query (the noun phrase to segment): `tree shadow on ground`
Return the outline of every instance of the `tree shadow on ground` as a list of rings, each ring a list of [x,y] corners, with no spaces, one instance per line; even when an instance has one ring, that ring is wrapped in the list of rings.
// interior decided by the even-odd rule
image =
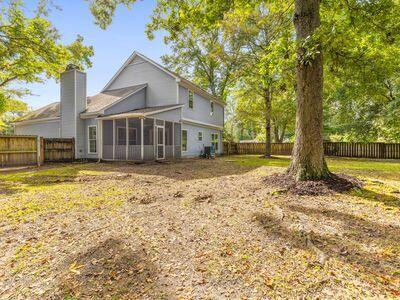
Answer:
[[[396,273],[400,262],[399,258],[396,254],[386,257],[382,256],[379,252],[382,250],[398,247],[400,240],[400,229],[394,226],[384,225],[368,221],[359,217],[346,213],[328,209],[320,209],[307,207],[299,205],[291,205],[283,208],[290,210],[285,215],[285,222],[268,213],[259,213],[254,216],[257,221],[273,239],[277,239],[284,243],[289,243],[294,248],[312,251],[312,248],[306,243],[309,238],[318,250],[322,251],[328,258],[334,258],[340,261],[350,264],[359,272],[381,278],[400,278],[400,274]],[[345,232],[341,235],[333,233],[322,233],[319,229],[320,224],[324,224],[324,219],[342,223]],[[300,222],[297,227],[295,222],[299,220],[297,213],[304,214],[311,219],[311,217],[318,219],[318,224],[311,224],[315,229],[307,232],[301,227]],[[398,289],[388,281],[387,286]],[[367,249],[375,249],[370,252]]]
[[[85,299],[122,298],[130,299],[133,298],[145,298],[151,295],[161,295],[166,296],[165,291],[161,290],[157,283],[157,272],[156,267],[151,261],[145,249],[136,250],[125,244],[121,239],[109,238],[103,242],[90,248],[86,251],[70,258],[63,267],[67,270],[65,274],[61,276],[60,284],[56,290],[59,291],[55,297],[64,299],[73,297]]]
[[[107,163],[103,164],[103,167],[116,170],[130,174],[134,174],[166,177],[175,180],[182,181],[214,178],[235,175],[241,175],[259,167],[257,166],[239,166],[234,163],[227,162],[221,159],[215,159],[211,160],[195,158],[189,159],[182,159],[169,162],[157,162],[135,165],[123,163]]]
[[[226,176],[243,174],[256,168],[251,166],[238,166],[232,163],[228,163],[220,159],[211,160],[199,159],[183,159],[170,162],[136,164],[129,162],[89,163],[80,164],[76,163],[72,164],[49,164],[44,167],[33,169],[12,172],[0,177],[3,181],[0,186],[0,194],[11,194],[19,192],[25,186],[42,187],[71,182],[97,181],[113,179],[121,180],[126,179],[133,175],[163,176],[175,180],[182,181],[213,178]]]
[[[398,197],[390,195],[391,194],[380,193],[363,188],[359,188],[352,191],[350,194],[355,196],[360,197],[366,200],[375,202],[380,203],[388,207],[395,207],[399,208],[400,206],[400,194],[399,192]]]

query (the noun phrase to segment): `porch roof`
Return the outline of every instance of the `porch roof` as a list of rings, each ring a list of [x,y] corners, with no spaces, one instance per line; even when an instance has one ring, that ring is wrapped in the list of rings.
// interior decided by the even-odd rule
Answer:
[[[137,117],[144,117],[155,114],[180,108],[184,106],[183,104],[173,104],[175,105],[170,105],[151,107],[140,109],[125,112],[116,114],[112,114],[100,116],[98,119],[116,119],[120,118]]]

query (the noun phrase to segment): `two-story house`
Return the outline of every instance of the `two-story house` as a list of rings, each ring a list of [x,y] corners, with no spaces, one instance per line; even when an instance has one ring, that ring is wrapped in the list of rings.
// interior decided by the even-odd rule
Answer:
[[[185,156],[198,156],[205,146],[213,145],[219,154],[222,150],[222,131],[224,123],[224,103],[196,85],[139,53],[134,52],[106,85],[100,93],[90,97],[86,97],[86,74],[71,65],[60,77],[60,102],[56,102],[29,113],[14,124],[14,132],[18,135],[35,135],[51,138],[75,138],[76,158],[112,160],[157,160]]]

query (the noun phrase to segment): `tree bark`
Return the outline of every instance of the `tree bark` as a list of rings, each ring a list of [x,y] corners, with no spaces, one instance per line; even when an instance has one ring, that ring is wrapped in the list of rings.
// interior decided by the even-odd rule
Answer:
[[[279,129],[277,125],[275,124],[273,125],[274,141],[275,143],[279,143],[280,142],[279,139]]]
[[[271,100],[270,89],[268,88],[264,90],[265,110],[265,118],[266,138],[266,142],[265,155],[263,155],[267,158],[271,158]]]
[[[329,172],[324,158],[323,143],[323,105],[322,101],[323,77],[323,65],[322,52],[318,41],[312,40],[313,36],[320,25],[320,19],[319,10],[320,0],[295,0],[295,12],[293,21],[296,30],[297,50],[297,64],[296,68],[297,82],[297,90],[296,97],[297,103],[295,137],[295,142],[292,157],[292,161],[288,171],[297,180],[317,180],[329,177]],[[309,55],[312,47],[318,42],[314,55]],[[304,42],[307,37],[308,41]]]

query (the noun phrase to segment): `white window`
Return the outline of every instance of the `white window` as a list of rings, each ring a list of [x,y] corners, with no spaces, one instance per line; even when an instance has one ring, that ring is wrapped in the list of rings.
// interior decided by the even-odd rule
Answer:
[[[193,91],[190,91],[189,89],[188,94],[188,104],[189,108],[193,109],[194,105],[194,95]]]
[[[198,141],[202,141],[203,139],[203,132],[199,131],[198,134]]]
[[[210,115],[212,116],[214,113],[214,103],[212,100],[210,103]]]
[[[182,130],[182,151],[187,151],[187,130]]]
[[[88,153],[91,154],[96,154],[97,152],[97,126],[95,125],[90,125],[88,128]]]
[[[218,152],[219,138],[219,137],[218,133],[212,133],[211,136],[211,144],[214,148],[215,152]]]

